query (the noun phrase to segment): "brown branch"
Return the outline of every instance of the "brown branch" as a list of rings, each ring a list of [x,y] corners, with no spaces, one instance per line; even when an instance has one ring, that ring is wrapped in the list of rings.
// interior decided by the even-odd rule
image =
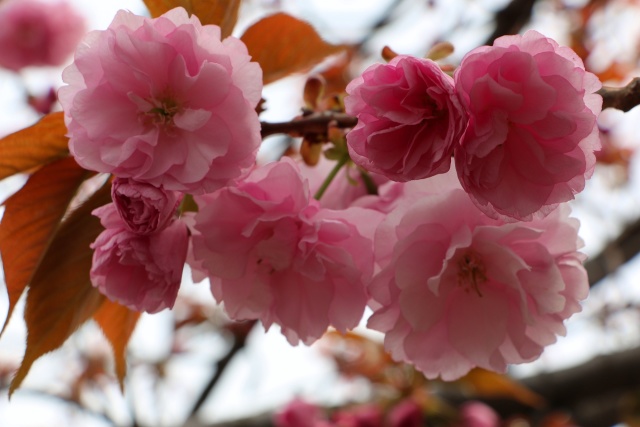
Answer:
[[[640,348],[636,348],[617,353],[599,356],[579,366],[559,371],[537,375],[523,380],[524,384],[543,396],[549,403],[551,407],[568,409],[572,412],[578,425],[585,427],[611,425],[621,422],[621,404],[624,397],[631,393],[637,392],[640,381]]]
[[[608,87],[604,87],[597,92],[603,97],[603,109],[608,108],[614,108],[626,112],[638,105],[640,105],[640,78],[634,78],[630,83],[625,86],[620,88]]]
[[[353,128],[357,123],[357,118],[341,113],[321,113],[299,118],[286,122],[280,122],[276,123],[262,122],[262,127],[261,132],[262,138],[272,135],[279,134],[286,134],[293,137],[298,137],[312,133],[319,134],[326,133],[329,125],[332,125],[341,128]]]
[[[564,411],[570,414],[577,425],[584,427],[599,427],[613,425],[621,422],[624,415],[624,403],[630,396],[634,396],[640,383],[640,347],[617,353],[599,356],[581,365],[563,370],[542,374],[519,380],[527,387],[544,397],[547,404],[545,408],[534,409],[510,399],[479,399],[487,403],[499,412],[503,419],[520,415],[528,416],[540,420],[547,412]],[[267,412],[231,421],[225,421],[221,423],[206,423],[193,419],[182,427],[273,427],[273,416]],[[470,396],[445,396],[447,400],[455,404],[460,404],[468,400]]]

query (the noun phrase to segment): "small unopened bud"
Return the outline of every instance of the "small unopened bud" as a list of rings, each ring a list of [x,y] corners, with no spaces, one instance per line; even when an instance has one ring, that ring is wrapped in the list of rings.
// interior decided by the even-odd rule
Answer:
[[[312,111],[315,111],[322,96],[324,92],[325,85],[325,81],[323,77],[319,75],[311,76],[307,79],[304,87],[303,96],[305,107]]]
[[[382,50],[381,55],[384,60],[388,62],[389,62],[398,55],[398,54],[389,47],[385,46]]]
[[[451,43],[447,42],[441,42],[434,45],[429,51],[426,56],[426,58],[436,61],[447,57],[451,55],[454,51],[454,47]]]
[[[312,142],[305,138],[302,142],[300,149],[300,153],[305,164],[310,166],[314,166],[318,164],[323,148],[323,144],[318,142]]]

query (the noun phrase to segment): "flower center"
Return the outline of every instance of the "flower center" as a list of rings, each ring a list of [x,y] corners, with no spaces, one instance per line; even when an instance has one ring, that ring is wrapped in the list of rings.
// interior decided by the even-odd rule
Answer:
[[[154,125],[164,127],[173,127],[173,117],[180,111],[180,107],[173,99],[165,98],[164,99],[151,101],[153,107],[144,113],[148,120]]]
[[[479,286],[487,281],[486,268],[480,256],[474,250],[468,250],[460,259],[458,262],[458,284],[464,287],[467,293],[471,289],[476,292],[478,296],[482,297]]]

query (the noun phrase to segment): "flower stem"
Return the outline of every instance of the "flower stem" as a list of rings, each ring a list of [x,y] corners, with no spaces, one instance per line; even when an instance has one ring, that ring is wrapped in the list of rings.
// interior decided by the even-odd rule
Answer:
[[[376,184],[371,177],[368,172],[362,169],[360,169],[360,174],[363,182],[367,190],[367,194],[372,195],[377,195],[378,193],[378,189]]]
[[[323,195],[339,171],[347,162],[350,158],[346,152],[338,161],[337,163],[327,176],[324,181],[315,194],[314,197],[316,200],[320,200]]]

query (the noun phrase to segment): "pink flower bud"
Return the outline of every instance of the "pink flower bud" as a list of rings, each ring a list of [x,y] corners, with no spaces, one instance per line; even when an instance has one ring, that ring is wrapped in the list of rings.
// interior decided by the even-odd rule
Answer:
[[[355,163],[370,171],[383,175],[395,181],[406,181],[424,178],[449,171],[454,146],[459,140],[466,125],[466,115],[455,93],[453,79],[442,71],[437,63],[429,60],[399,54],[387,64],[374,64],[347,86],[348,97],[344,99],[347,113],[358,116],[358,125],[347,134],[349,153]]]
[[[177,207],[182,197],[181,193],[161,189],[148,184],[124,178],[115,178],[112,185],[112,198],[117,210],[128,230],[138,234],[149,234],[162,230],[168,225],[175,215]]]

